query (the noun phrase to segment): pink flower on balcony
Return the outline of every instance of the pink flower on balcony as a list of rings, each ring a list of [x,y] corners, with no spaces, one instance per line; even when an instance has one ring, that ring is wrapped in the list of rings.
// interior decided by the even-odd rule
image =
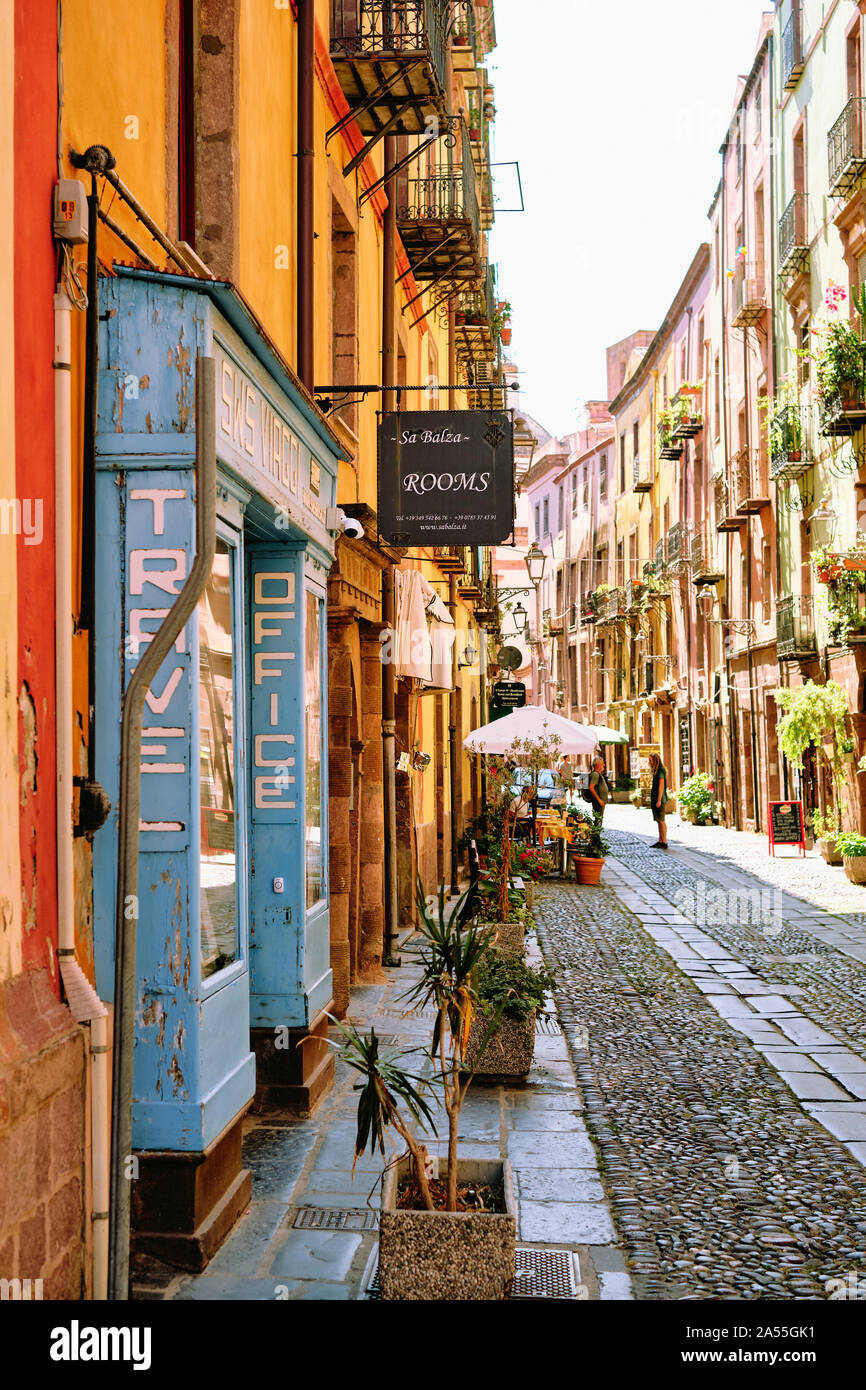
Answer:
[[[830,279],[825,292],[825,306],[829,313],[837,313],[842,303],[847,297],[847,293],[843,286]]]

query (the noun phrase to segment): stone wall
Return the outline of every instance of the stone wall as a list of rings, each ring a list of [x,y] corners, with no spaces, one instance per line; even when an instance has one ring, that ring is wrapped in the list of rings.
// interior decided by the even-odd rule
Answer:
[[[47,1299],[81,1299],[84,1291],[86,1034],[53,993],[46,969],[21,973],[0,986],[0,1279],[43,1279],[42,1296]]]

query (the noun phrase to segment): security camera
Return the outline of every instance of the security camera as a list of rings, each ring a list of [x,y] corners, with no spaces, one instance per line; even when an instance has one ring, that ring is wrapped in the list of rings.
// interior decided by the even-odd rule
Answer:
[[[360,522],[348,516],[341,508],[332,507],[327,509],[326,518],[326,530],[333,532],[342,532],[348,536],[357,539],[363,538],[365,531]]]

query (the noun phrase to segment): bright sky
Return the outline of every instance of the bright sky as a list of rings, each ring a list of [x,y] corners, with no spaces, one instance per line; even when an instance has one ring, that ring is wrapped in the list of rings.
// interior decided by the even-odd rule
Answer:
[[[600,0],[494,0],[498,45],[489,62],[496,104],[495,161],[519,160],[526,212],[497,216],[491,253],[499,267],[499,294],[513,305],[511,353],[521,369],[522,405],[554,435],[575,430],[582,401],[606,396],[605,347],[637,329],[658,327],[700,243],[710,239],[706,213],[721,175],[720,147],[733,109],[737,76],[751,70],[763,11],[773,10],[772,0],[727,0],[721,5],[693,0]]]

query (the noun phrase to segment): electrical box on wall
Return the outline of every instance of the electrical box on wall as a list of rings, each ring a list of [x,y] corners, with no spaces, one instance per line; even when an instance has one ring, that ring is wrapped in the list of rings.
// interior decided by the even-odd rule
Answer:
[[[71,179],[60,179],[55,185],[53,211],[53,234],[56,239],[72,244],[83,244],[88,242],[88,213],[85,189],[82,181]]]

